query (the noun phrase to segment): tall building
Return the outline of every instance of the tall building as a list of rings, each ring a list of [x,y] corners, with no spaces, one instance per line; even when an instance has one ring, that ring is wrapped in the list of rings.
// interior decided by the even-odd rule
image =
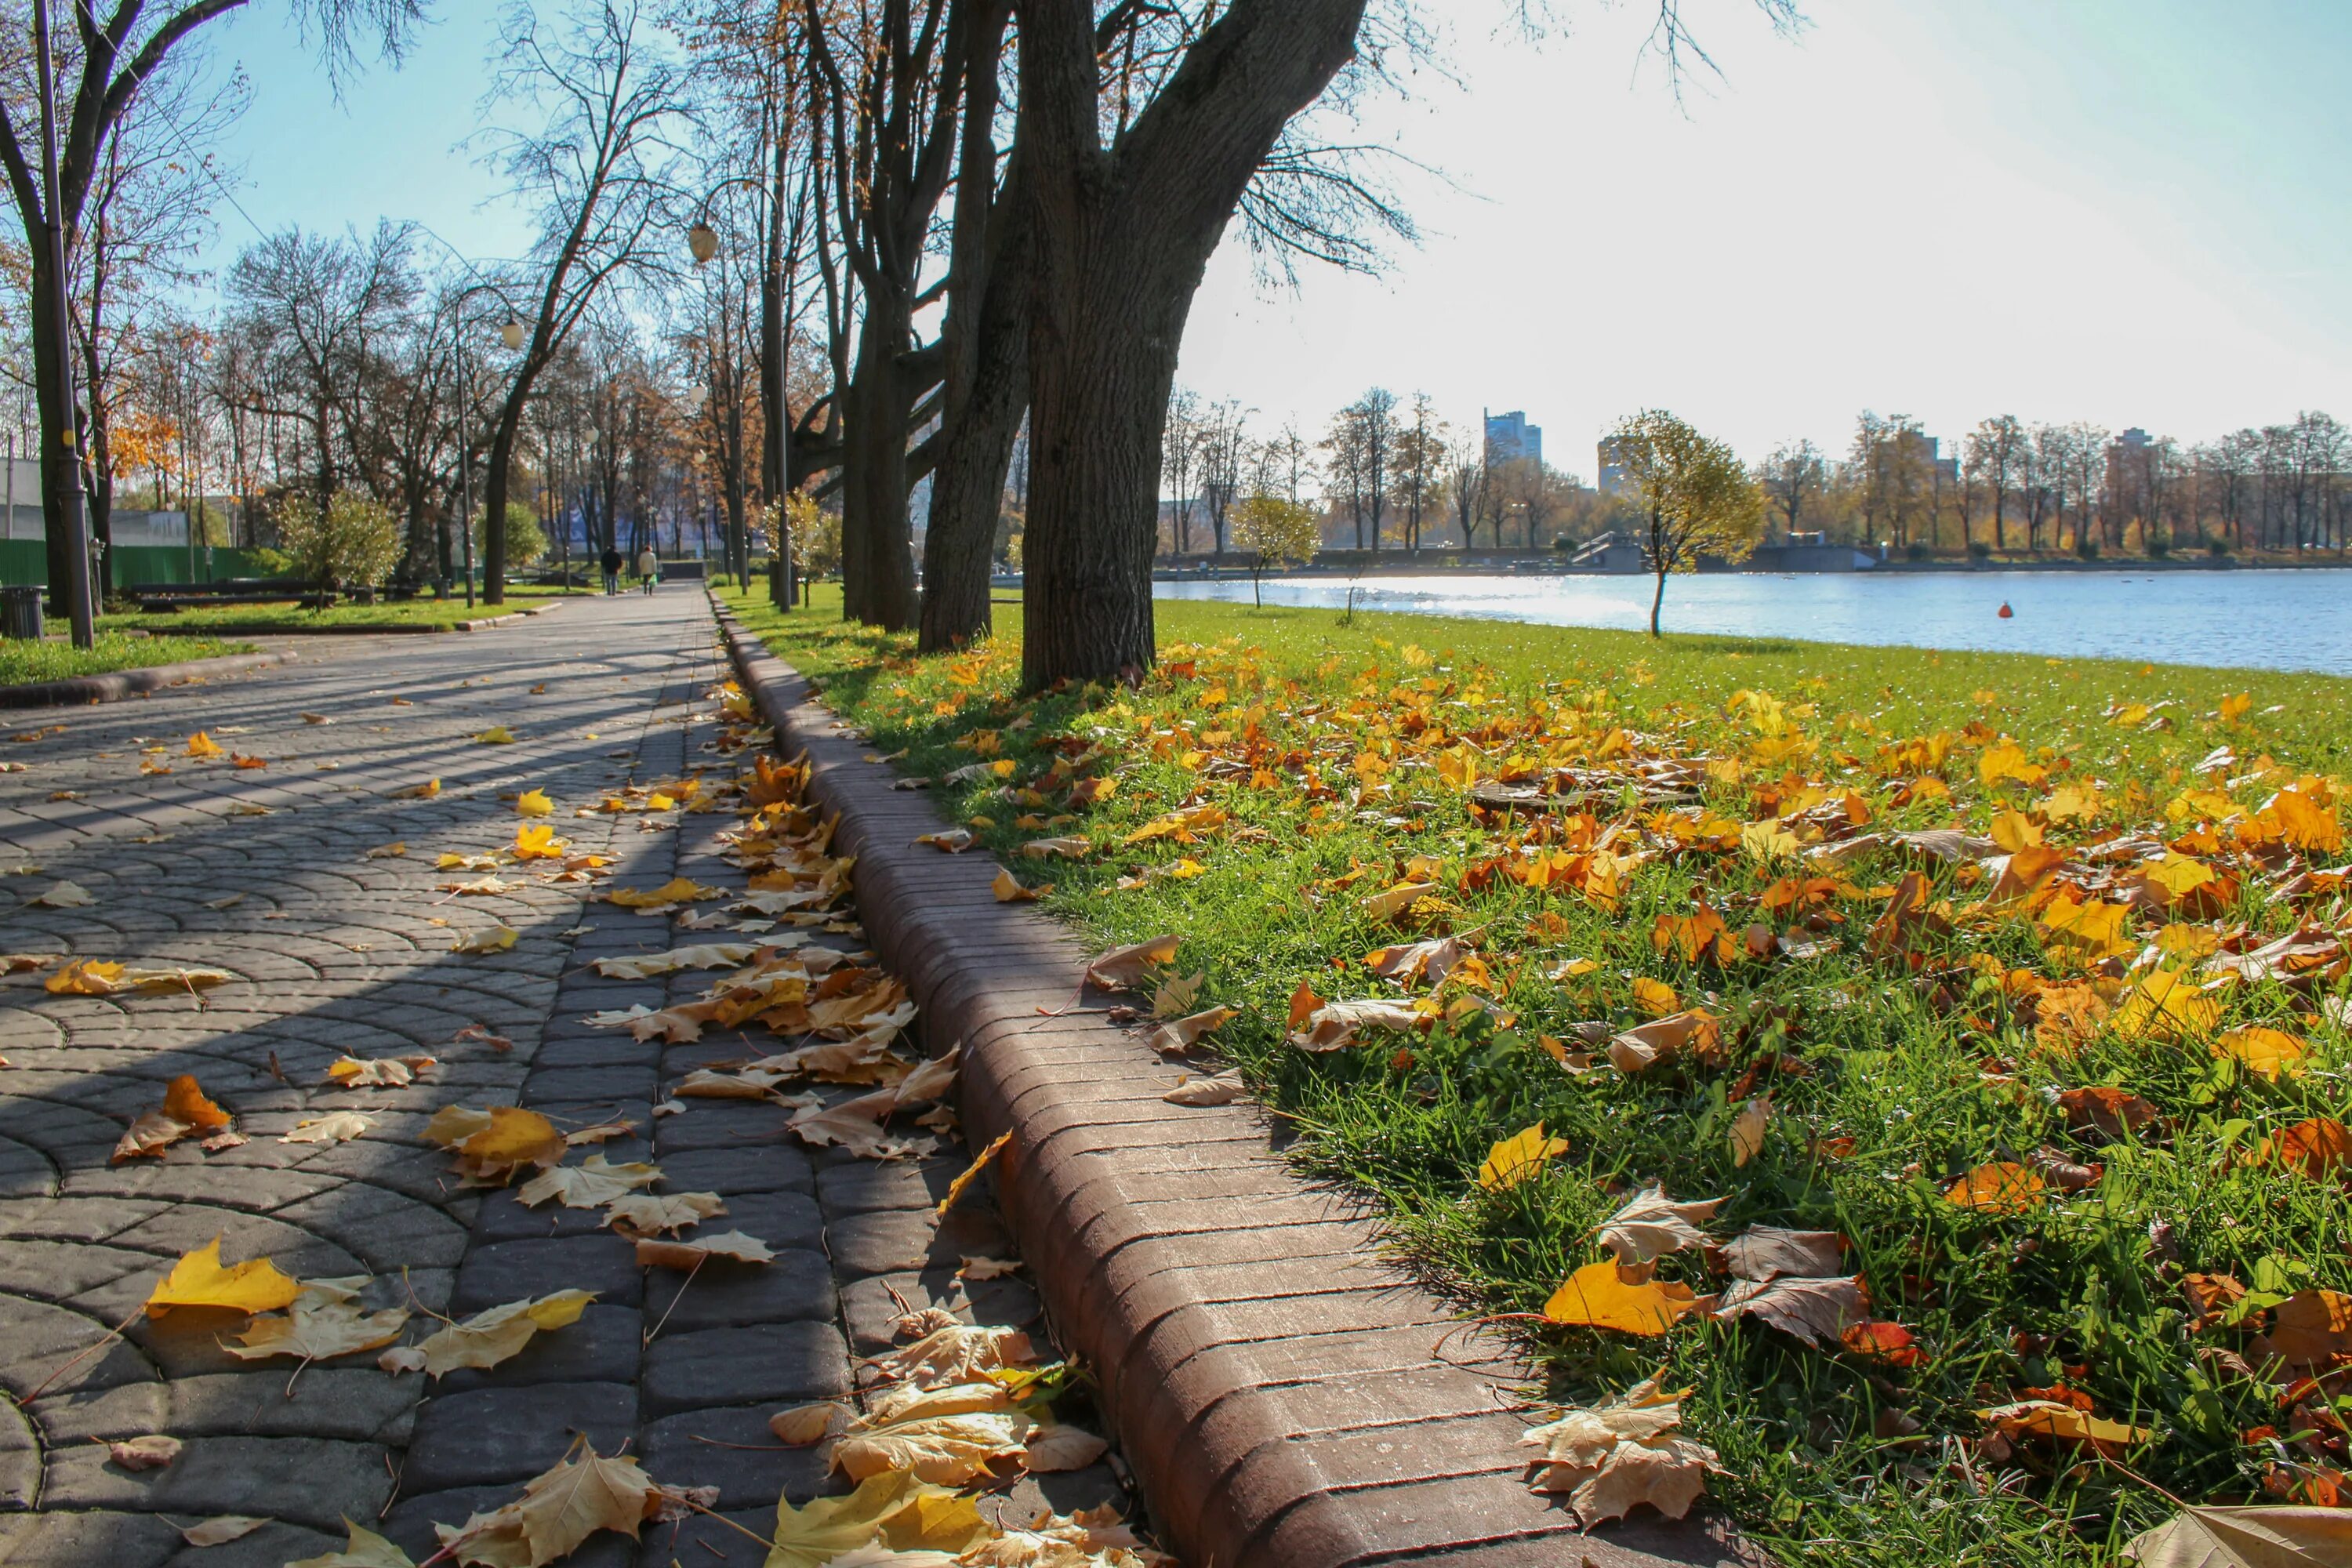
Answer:
[[[1540,466],[1542,460],[1542,432],[1539,426],[1529,425],[1523,411],[1512,411],[1502,415],[1486,414],[1484,421],[1486,447],[1490,460],[1498,464],[1529,459]]]
[[[1604,437],[1597,444],[1598,489],[1601,494],[1613,496],[1622,494],[1626,488],[1625,469],[1617,451],[1616,437]]]

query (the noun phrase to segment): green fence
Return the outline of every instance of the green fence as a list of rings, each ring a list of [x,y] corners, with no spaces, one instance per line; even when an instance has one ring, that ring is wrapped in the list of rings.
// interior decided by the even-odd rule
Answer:
[[[198,583],[268,575],[253,551],[221,547],[194,551],[194,570],[191,571],[189,550],[184,546],[121,546],[110,553],[113,585],[123,587],[172,583]],[[0,540],[0,585],[46,584],[47,579],[46,545],[39,540]]]

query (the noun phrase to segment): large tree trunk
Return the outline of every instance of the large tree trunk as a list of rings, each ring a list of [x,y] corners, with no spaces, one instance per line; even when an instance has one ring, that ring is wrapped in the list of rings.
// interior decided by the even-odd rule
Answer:
[[[976,37],[966,62],[965,102],[947,310],[942,327],[942,423],[926,536],[919,647],[933,652],[983,637],[992,628],[989,578],[1007,469],[1027,402],[1029,311],[1027,218],[1016,174],[1008,173],[1002,194],[997,187],[998,150],[993,133],[1002,46],[1010,14],[1010,0],[991,0],[975,22]]]
[[[843,542],[845,617],[894,631],[915,625],[916,606],[908,516],[908,419],[912,403],[903,360],[911,337],[907,301],[882,298],[869,290],[856,367],[846,392]]]
[[[48,249],[36,226],[32,226],[31,309],[39,427],[38,446],[47,581],[52,615],[62,616],[67,613],[72,560],[67,523],[69,504],[79,488],[79,462],[64,433],[76,429],[76,412],[60,399],[63,364],[56,333],[58,281],[47,260]]]
[[[1111,149],[1102,147],[1095,19],[1091,0],[1021,0],[1021,145],[1035,256],[1031,405],[1032,489],[1025,548],[1024,687],[1140,673],[1154,658],[1151,576],[1166,407],[1186,317],[1208,260],[1253,176],[1289,120],[1315,100],[1352,53],[1366,0],[1237,0],[1192,44],[1177,71]]]

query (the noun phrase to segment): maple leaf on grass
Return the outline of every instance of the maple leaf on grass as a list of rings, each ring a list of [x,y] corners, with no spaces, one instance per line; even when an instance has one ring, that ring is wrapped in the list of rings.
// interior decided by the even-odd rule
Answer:
[[[1645,1187],[1612,1215],[1598,1230],[1598,1240],[1616,1253],[1619,1262],[1629,1265],[1647,1263],[1658,1257],[1704,1244],[1708,1237],[1698,1226],[1710,1219],[1726,1200],[1722,1198],[1677,1203],[1666,1197],[1660,1184]]]
[[[2147,1429],[2100,1417],[2076,1406],[2050,1400],[2032,1399],[1978,1411],[1979,1416],[2004,1436],[2021,1437],[2059,1444],[2089,1446],[2104,1454],[2120,1454],[2127,1448],[2147,1442],[2153,1435]]]
[[[1538,1177],[1549,1161],[1570,1151],[1568,1140],[1548,1136],[1540,1121],[1507,1139],[1495,1142],[1476,1174],[1477,1185],[1490,1192],[1505,1191]]]
[[[1649,1337],[1664,1334],[1679,1318],[1708,1309],[1713,1298],[1697,1298],[1686,1285],[1654,1279],[1652,1263],[1627,1268],[1610,1258],[1579,1268],[1547,1301],[1541,1314],[1552,1321],[1570,1326],[1599,1328]]]
[[[1538,1493],[1566,1494],[1584,1528],[1625,1516],[1645,1502],[1669,1518],[1682,1519],[1705,1489],[1706,1473],[1721,1468],[1714,1449],[1675,1436],[1680,1421],[1679,1395],[1664,1394],[1654,1376],[1620,1396],[1598,1406],[1568,1410],[1557,1421],[1530,1429],[1520,1441],[1541,1449],[1543,1457],[1529,1463],[1528,1483]]]
[[[2143,1568],[2336,1568],[2352,1560],[2352,1510],[2310,1507],[2189,1507],[2173,1519],[2132,1539],[2121,1549],[2120,1557]]]
[[[1842,1272],[1842,1249],[1837,1233],[1754,1226],[1723,1247],[1724,1258],[1731,1273],[1738,1279],[1763,1282],[1783,1276],[1826,1278]]]
[[[640,1526],[661,1510],[664,1494],[631,1458],[598,1455],[583,1436],[557,1466],[525,1483],[523,1497],[490,1512],[474,1515],[462,1526],[435,1525],[444,1550],[457,1563],[485,1568],[541,1568],[573,1552],[591,1535],[607,1530],[636,1537]]]
[[[1357,1043],[1359,1035],[1365,1030],[1415,1031],[1425,1022],[1423,1016],[1410,1005],[1375,999],[1324,1002],[1312,1009],[1300,1026],[1294,1026],[1287,1043],[1301,1050],[1318,1054],[1341,1049]]]
[[[1712,1314],[1718,1319],[1748,1315],[1784,1331],[1815,1348],[1840,1343],[1850,1328],[1870,1318],[1860,1278],[1815,1278],[1784,1275],[1767,1281],[1736,1280],[1719,1296]]]

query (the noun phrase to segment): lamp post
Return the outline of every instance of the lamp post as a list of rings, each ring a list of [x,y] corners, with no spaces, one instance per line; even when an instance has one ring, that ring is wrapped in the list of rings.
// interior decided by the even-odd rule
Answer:
[[[470,463],[466,442],[466,415],[470,403],[466,372],[464,310],[465,301],[478,292],[497,292],[490,284],[477,284],[459,292],[455,306],[454,353],[457,384],[457,438],[460,504],[460,521],[466,604],[470,610],[475,605],[475,560],[471,522]],[[511,314],[499,329],[501,340],[510,351],[520,347],[526,329]]]

